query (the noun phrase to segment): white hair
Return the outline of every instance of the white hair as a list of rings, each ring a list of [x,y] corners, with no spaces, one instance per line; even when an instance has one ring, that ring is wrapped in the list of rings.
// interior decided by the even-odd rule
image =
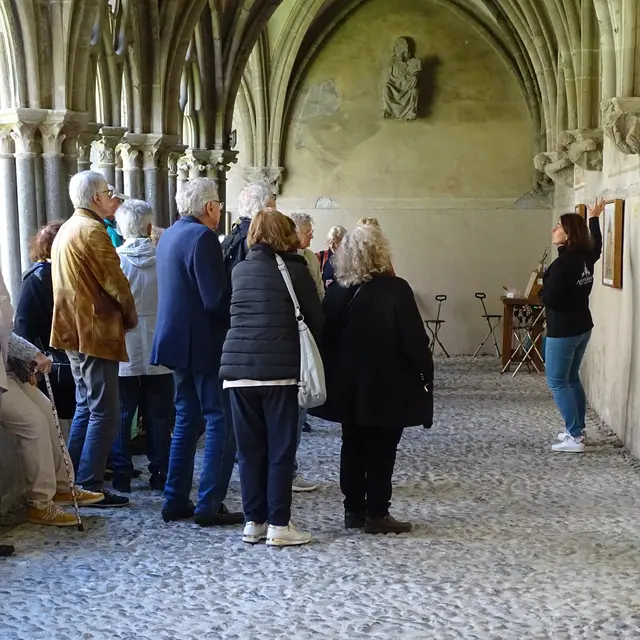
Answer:
[[[176,195],[176,202],[178,211],[181,216],[190,216],[198,218],[204,216],[206,205],[210,202],[217,201],[218,197],[218,191],[216,181],[210,178],[195,178],[188,181]]]
[[[238,217],[251,218],[261,210],[266,208],[274,196],[267,182],[256,182],[248,184],[240,193],[238,197]]]
[[[337,241],[342,241],[342,240],[347,232],[346,228],[342,226],[338,225],[332,227],[329,231],[327,235],[327,243],[331,244]]]
[[[146,237],[149,235],[149,225],[152,224],[153,216],[153,212],[149,204],[141,200],[130,199],[125,201],[116,211],[115,215],[118,228],[124,239]]]
[[[69,196],[74,208],[78,208],[91,209],[94,205],[94,198],[102,191],[108,191],[108,186],[105,177],[100,173],[92,171],[84,171],[76,174],[70,179],[69,186]]]
[[[345,235],[333,258],[334,269],[337,281],[343,288],[361,284],[370,280],[376,274],[389,273],[392,269],[390,244],[380,229],[372,225],[366,225],[357,227]]]
[[[294,221],[294,222],[298,231],[301,227],[310,226],[312,227],[314,223],[312,216],[306,213],[293,213],[288,216]]]

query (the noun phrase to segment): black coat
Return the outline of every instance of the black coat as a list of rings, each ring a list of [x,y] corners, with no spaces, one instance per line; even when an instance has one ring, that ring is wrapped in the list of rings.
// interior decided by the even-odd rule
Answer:
[[[548,337],[557,338],[576,336],[586,333],[594,327],[589,307],[589,300],[594,280],[594,266],[600,257],[602,249],[602,237],[598,218],[594,217],[589,219],[589,224],[593,245],[591,249],[576,249],[569,247],[559,247],[558,258],[552,263],[544,274],[543,287],[540,296],[546,308],[547,330]]]
[[[299,380],[300,362],[299,334],[292,301],[277,265],[274,251],[266,245],[256,245],[251,250],[246,259],[235,266],[232,272],[231,324],[224,343],[220,371],[220,377],[224,380],[247,380],[268,381],[291,379]],[[324,319],[321,305],[316,288],[304,257],[293,253],[280,253],[288,269],[306,322],[316,341],[320,340]]]
[[[61,419],[70,419],[74,417],[76,403],[75,398],[76,389],[66,353],[50,348],[50,340],[54,305],[51,269],[50,262],[40,262],[34,264],[24,275],[15,313],[14,332],[27,340],[54,359],[54,366],[50,375],[57,411]],[[40,390],[47,395],[46,384],[42,380],[39,384]]]
[[[322,349],[327,385],[327,404],[311,411],[315,415],[337,423],[362,426],[405,427],[418,425],[431,426],[433,418],[433,363],[429,340],[411,287],[405,280],[391,275],[379,275],[359,287],[344,288],[338,284],[328,288],[323,304],[326,320]]]

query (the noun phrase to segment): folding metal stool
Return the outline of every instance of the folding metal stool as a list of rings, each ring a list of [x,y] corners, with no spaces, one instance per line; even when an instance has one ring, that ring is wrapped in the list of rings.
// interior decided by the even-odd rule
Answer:
[[[481,344],[473,355],[475,358],[480,352],[489,338],[492,336],[497,357],[501,357],[500,351],[495,333],[496,330],[499,326],[502,316],[498,314],[489,314],[486,308],[485,301],[487,295],[483,292],[475,293],[475,297],[480,300],[484,312],[482,317],[486,320],[489,330]]]
[[[519,318],[519,322],[513,326],[513,335],[516,345],[511,357],[502,370],[503,375],[509,369],[512,363],[518,362],[518,365],[512,376],[514,378],[525,363],[530,373],[532,365],[537,373],[543,373],[533,358],[533,354],[537,355],[540,362],[544,362],[542,356],[537,346],[536,342],[546,327],[546,321],[540,324],[544,317],[545,310],[544,307],[525,307],[523,310],[525,317]],[[521,353],[521,360],[516,360],[516,357]]]
[[[435,299],[438,303],[438,308],[436,320],[426,320],[425,323],[427,328],[432,336],[431,349],[433,354],[435,352],[436,342],[440,347],[448,359],[450,356],[440,339],[438,334],[445,321],[441,319],[441,313],[442,303],[447,300],[447,295],[441,294],[435,296]]]

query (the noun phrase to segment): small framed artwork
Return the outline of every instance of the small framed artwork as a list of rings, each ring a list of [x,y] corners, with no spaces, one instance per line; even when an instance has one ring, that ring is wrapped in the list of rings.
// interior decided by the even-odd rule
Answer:
[[[606,286],[622,290],[623,284],[622,278],[623,262],[624,206],[624,200],[619,200],[606,201],[603,215],[602,227],[603,243],[603,273],[602,282]]]
[[[581,216],[585,221],[587,221],[588,213],[588,208],[586,204],[578,204],[575,208],[575,212],[576,214]]]

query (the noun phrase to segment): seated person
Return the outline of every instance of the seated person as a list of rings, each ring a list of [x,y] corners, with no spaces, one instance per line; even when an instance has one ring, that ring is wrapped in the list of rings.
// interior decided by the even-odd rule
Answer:
[[[30,523],[57,526],[72,526],[78,523],[76,516],[66,512],[59,507],[73,504],[66,467],[74,480],[73,468],[65,445],[64,454],[67,458],[67,466],[63,457],[63,448],[58,433],[51,404],[45,395],[28,381],[29,374],[35,369],[43,373],[50,373],[53,363],[35,347],[15,334],[10,335],[7,350],[6,383],[0,407],[0,424],[10,433],[17,437],[19,453],[24,467],[27,493],[27,518]],[[78,506],[84,506],[101,501],[105,497],[101,493],[86,491],[76,485],[75,490]]]

